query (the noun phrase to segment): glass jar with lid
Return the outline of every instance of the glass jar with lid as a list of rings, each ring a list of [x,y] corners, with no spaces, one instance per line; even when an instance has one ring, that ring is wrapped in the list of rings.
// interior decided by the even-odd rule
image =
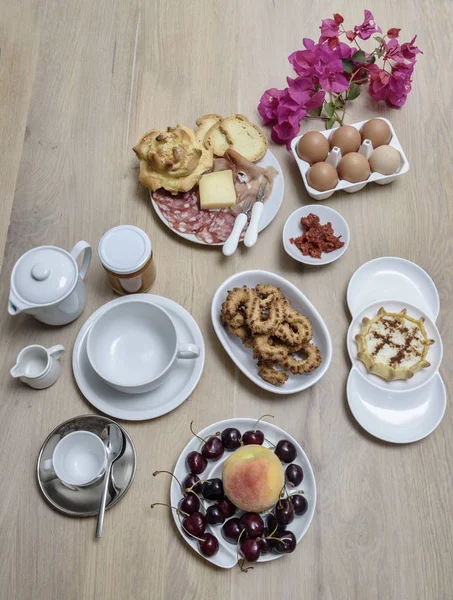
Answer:
[[[130,225],[121,225],[111,229],[104,234],[99,243],[98,252],[102,264],[107,273],[110,284],[115,292],[122,295],[147,292],[154,282],[156,275],[151,242],[147,234],[138,227]]]

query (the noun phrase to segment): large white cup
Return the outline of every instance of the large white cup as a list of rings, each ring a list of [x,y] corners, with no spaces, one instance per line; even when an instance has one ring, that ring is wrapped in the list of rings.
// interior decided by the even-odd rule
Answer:
[[[128,299],[128,302],[120,302],[113,304],[94,322],[87,336],[87,355],[92,367],[103,380],[114,388],[126,393],[141,393],[158,387],[169,377],[177,359],[193,359],[199,357],[200,349],[194,344],[180,343],[174,323],[169,314],[161,307],[138,298]]]
[[[52,458],[44,461],[43,465],[44,471],[53,472],[66,485],[70,487],[84,487],[90,485],[98,480],[103,474],[106,468],[107,456],[106,448],[101,438],[91,432],[82,430],[70,433],[61,439],[56,446],[53,452]]]

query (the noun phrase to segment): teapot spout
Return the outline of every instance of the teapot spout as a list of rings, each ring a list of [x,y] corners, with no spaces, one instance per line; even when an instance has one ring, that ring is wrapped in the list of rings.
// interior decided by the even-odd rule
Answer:
[[[18,378],[24,375],[24,374],[20,368],[19,364],[16,364],[11,368],[10,373],[13,378]]]
[[[23,312],[26,310],[27,306],[20,301],[13,292],[10,292],[10,295],[8,301],[8,313],[13,316]]]

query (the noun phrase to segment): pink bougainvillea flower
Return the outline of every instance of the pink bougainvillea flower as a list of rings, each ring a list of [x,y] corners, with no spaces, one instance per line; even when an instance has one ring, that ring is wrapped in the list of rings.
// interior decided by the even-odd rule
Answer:
[[[344,21],[344,18],[339,13],[335,13],[333,16],[333,18],[335,22],[337,25],[341,25]]]
[[[323,89],[335,93],[339,93],[345,90],[349,87],[349,83],[343,73],[343,66],[340,59],[334,59],[334,60],[325,65],[320,79],[320,83]]]
[[[401,55],[407,60],[415,62],[416,58],[417,53],[418,54],[423,52],[414,44],[417,36],[416,36],[409,42],[403,43],[401,46]]]
[[[382,29],[375,23],[373,15],[369,10],[365,9],[364,14],[364,20],[362,24],[354,27],[354,31],[360,39],[366,40],[370,38],[374,33],[382,33]]]
[[[279,103],[279,99],[282,93],[282,91],[275,88],[272,88],[265,91],[260,100],[258,107],[258,111],[262,119],[264,124],[268,124],[277,121],[277,110]]]
[[[389,60],[399,61],[400,60],[404,60],[401,54],[401,47],[396,39],[392,39],[387,42],[384,39],[382,43],[385,49],[384,61]]]
[[[325,19],[320,23],[322,23],[320,27],[321,31],[321,35],[319,41],[321,43],[322,43],[330,38],[338,37],[339,31],[339,26],[334,19]]]
[[[370,81],[369,92],[373,99],[378,100],[384,100],[387,92],[389,83],[390,75],[385,71],[376,65],[370,65],[369,69],[370,77]]]
[[[398,37],[401,30],[400,28],[390,28],[387,32],[387,34],[386,34],[389,39],[395,39]]]
[[[358,35],[352,30],[347,30],[346,32],[346,36],[349,41],[353,41],[356,37]]]
[[[312,49],[305,50],[299,50],[292,53],[288,58],[289,62],[293,67],[296,73],[300,76],[308,77],[311,79],[317,72],[315,66],[316,56]]]
[[[298,134],[300,129],[299,122],[296,124],[292,124],[288,121],[283,121],[274,125],[271,132],[271,137],[274,142],[278,144],[285,143],[289,147],[291,140]],[[302,119],[305,115],[301,116]]]

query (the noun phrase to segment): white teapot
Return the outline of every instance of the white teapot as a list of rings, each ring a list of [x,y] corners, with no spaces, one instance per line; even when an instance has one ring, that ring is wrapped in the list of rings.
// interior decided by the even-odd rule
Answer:
[[[43,246],[32,249],[24,254],[16,263],[11,274],[11,286],[8,304],[8,311],[12,316],[23,312],[31,314],[38,320],[49,325],[64,325],[76,319],[83,311],[85,304],[85,287],[84,280],[91,262],[92,250],[90,245],[84,241],[79,241],[70,252],[54,246]],[[76,261],[82,252],[84,253],[80,272]]]

